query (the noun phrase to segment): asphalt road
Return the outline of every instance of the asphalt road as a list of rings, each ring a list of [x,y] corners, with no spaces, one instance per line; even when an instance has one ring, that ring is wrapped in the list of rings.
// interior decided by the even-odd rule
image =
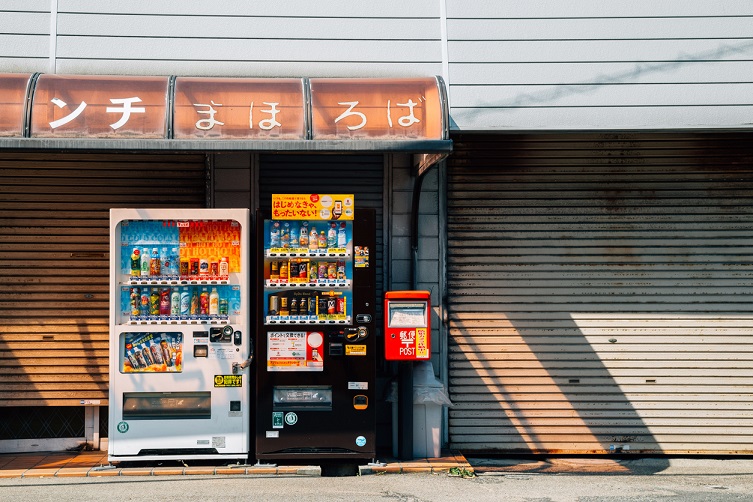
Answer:
[[[66,501],[197,501],[253,501],[278,502],[336,501],[361,502],[404,501],[516,502],[573,501],[581,502],[604,501],[611,502],[664,501],[681,502],[753,501],[753,472],[716,472],[711,468],[708,475],[698,469],[692,473],[666,471],[649,475],[559,474],[483,474],[473,478],[451,477],[445,474],[392,474],[343,477],[262,476],[197,476],[74,478],[22,478],[0,479],[0,500],[19,502]]]

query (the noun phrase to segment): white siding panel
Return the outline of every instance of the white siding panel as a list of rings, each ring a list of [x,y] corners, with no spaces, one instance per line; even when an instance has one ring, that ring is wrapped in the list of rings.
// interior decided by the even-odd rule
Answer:
[[[58,35],[65,36],[129,37],[149,37],[203,39],[247,39],[252,40],[269,39],[312,40],[321,39],[342,40],[438,40],[440,36],[439,23],[434,19],[391,19],[387,21],[362,18],[259,17],[255,16],[230,18],[221,16],[170,16],[63,14],[58,17]]]
[[[12,35],[0,34],[0,46],[2,49],[2,56],[12,58],[24,58],[28,57],[35,58],[40,58],[47,57],[49,52],[49,35]]]
[[[602,0],[579,0],[567,2],[556,0],[511,0],[499,1],[493,0],[477,1],[470,4],[465,0],[447,0],[447,17],[458,18],[492,18],[497,17],[520,18],[614,17],[727,16],[753,15],[753,4],[747,0],[716,0],[712,2],[689,2],[685,0],[667,0],[659,2],[651,0],[640,0],[629,2],[606,2]]]
[[[49,12],[4,12],[0,11],[0,33],[7,35],[49,35],[50,29],[50,16]]]
[[[534,41],[450,41],[448,45],[450,63],[499,63],[522,62],[532,63],[571,62],[650,62],[662,61],[671,62],[696,61],[737,60],[750,60],[753,56],[753,39],[706,39],[702,40],[615,40],[592,41],[590,40]],[[753,21],[751,21],[751,36],[753,36]]]
[[[486,131],[499,130],[585,130],[589,129],[622,130],[699,128],[749,127],[753,120],[753,106],[730,106],[724,107],[703,105],[690,107],[671,107],[664,106],[627,108],[623,107],[547,108],[465,108],[451,107],[451,117],[453,129]]]
[[[642,135],[638,134],[540,135],[455,135],[455,151],[448,161],[448,283],[449,389],[454,406],[449,409],[450,448],[499,453],[605,453],[627,446],[634,453],[750,453],[753,449],[753,343],[751,229],[753,222],[753,180],[751,134],[718,135]]]
[[[220,15],[225,16],[318,17],[418,17],[439,15],[439,4],[434,0],[414,0],[407,2],[400,0],[381,0],[377,2],[353,2],[349,0],[329,0],[325,2],[311,2],[307,0],[281,0],[274,2],[239,2],[235,1],[189,2],[182,0],[168,0],[157,2],[150,0],[130,0],[126,2],[119,0],[58,0],[58,12],[138,14],[153,15],[167,15],[178,14],[208,16]]]
[[[429,42],[383,41],[372,41],[356,40],[345,43],[335,40],[281,41],[243,39],[239,40],[215,39],[209,43],[203,39],[137,38],[113,37],[92,39],[88,37],[69,37],[59,37],[58,48],[58,58],[133,60],[139,59],[173,61],[177,60],[250,61],[311,61],[334,62],[344,61],[355,62],[384,62],[388,61],[403,62],[423,61],[436,62],[441,61],[440,45]]]
[[[58,73],[67,74],[115,74],[138,75],[185,75],[215,77],[219,75],[231,77],[346,77],[379,78],[424,77],[428,75],[437,75],[441,73],[441,63],[387,62],[379,63],[371,62],[367,64],[360,62],[329,62],[325,64],[318,61],[285,62],[269,61],[237,61],[191,60],[173,61],[151,60],[110,60],[58,59],[57,64]]]
[[[454,63],[450,68],[450,82],[456,87],[467,85],[523,85],[536,86],[550,84],[607,84],[614,83],[639,84],[712,83],[721,85],[728,83],[749,83],[753,74],[753,61],[674,61],[670,62],[576,63],[498,63],[493,65],[474,63]]]
[[[753,105],[753,82],[748,83],[730,84],[724,85],[725,93],[721,95],[718,84],[583,84],[539,86],[508,85],[492,86],[454,86],[450,95],[453,106],[464,108],[554,107],[625,106],[644,106]]]
[[[19,12],[50,12],[50,0],[4,0],[0,8],[2,11]]]
[[[692,33],[692,38],[705,39],[748,38],[751,34],[751,17],[695,17],[647,18],[643,17],[629,18],[609,18],[517,19],[506,17],[487,19],[449,19],[447,25],[448,39],[455,40],[588,40],[688,39]],[[544,13],[539,12],[537,17]]]

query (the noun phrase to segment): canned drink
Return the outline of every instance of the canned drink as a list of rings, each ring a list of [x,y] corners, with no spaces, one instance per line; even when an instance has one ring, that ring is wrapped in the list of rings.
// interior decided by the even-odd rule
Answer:
[[[320,262],[318,266],[318,279],[327,279],[328,264],[325,262]]]
[[[285,295],[280,297],[279,310],[279,315],[284,316],[288,316],[290,315],[288,299]]]
[[[337,298],[336,305],[336,313],[339,314],[345,314],[345,308],[346,304],[345,297],[341,297],[343,296]]]
[[[333,297],[328,297],[326,301],[327,308],[326,313],[327,311],[327,314],[331,315],[336,313],[336,299]]]
[[[298,307],[299,311],[299,315],[304,315],[304,316],[308,314],[309,307],[308,306],[308,297],[304,296],[302,296],[299,300],[299,305]]]
[[[141,312],[140,307],[141,303],[141,299],[140,290],[137,286],[130,289],[130,304],[131,316],[139,316]]]
[[[338,261],[337,264],[337,279],[341,280],[346,278],[346,268],[345,261]]]
[[[328,265],[327,274],[327,278],[330,279],[336,279],[337,277],[337,267],[336,262],[329,262]]]
[[[205,258],[201,258],[199,261],[199,275],[209,275],[210,271],[209,265],[209,261]]]
[[[327,311],[327,301],[326,297],[322,296],[318,296],[320,297],[317,297],[317,304],[316,315],[318,316],[325,315]]]
[[[279,314],[279,295],[270,295],[268,298],[268,315],[274,316]]]
[[[309,316],[316,316],[317,310],[317,300],[315,292],[313,295],[309,297],[308,302],[308,312]]]
[[[309,282],[316,282],[318,277],[318,266],[317,262],[312,261],[309,265]]]
[[[228,301],[226,298],[222,298],[219,302],[219,315],[222,316],[227,316],[228,314]]]
[[[158,288],[152,288],[149,298],[149,314],[157,317],[160,313],[160,296]]]
[[[270,280],[279,280],[280,278],[280,271],[279,262],[277,261],[272,261],[270,264]]]
[[[133,355],[137,362],[139,368],[144,368],[148,366],[148,365],[141,351],[137,349],[134,349]]]
[[[219,274],[219,262],[215,261],[211,261],[213,262],[210,262],[210,275],[214,276],[218,276]]]
[[[289,303],[290,315],[293,316],[297,316],[298,314],[298,298],[294,297],[290,299]]]
[[[146,366],[150,366],[154,364],[155,363],[153,357],[149,348],[146,344],[142,344],[141,347],[141,353],[143,357],[146,362]]]
[[[302,260],[298,265],[298,278],[304,280],[304,281],[308,279],[309,273],[309,262],[306,260]]]
[[[181,276],[185,277],[189,275],[190,268],[189,265],[189,260],[187,259],[181,259],[180,262],[180,267],[179,272],[180,276]]]
[[[189,261],[190,266],[189,275],[199,275],[199,269],[200,267],[198,258],[190,258],[190,263]]]

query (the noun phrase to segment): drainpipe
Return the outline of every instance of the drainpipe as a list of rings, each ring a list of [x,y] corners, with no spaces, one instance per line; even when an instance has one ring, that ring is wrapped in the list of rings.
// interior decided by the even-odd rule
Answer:
[[[398,365],[398,455],[401,460],[413,460],[413,361],[400,361]],[[410,226],[411,261],[410,266],[411,290],[418,290],[418,271],[419,231],[418,226],[421,188],[424,177],[431,167],[445,159],[448,153],[426,154],[419,156],[414,182],[411,207]]]

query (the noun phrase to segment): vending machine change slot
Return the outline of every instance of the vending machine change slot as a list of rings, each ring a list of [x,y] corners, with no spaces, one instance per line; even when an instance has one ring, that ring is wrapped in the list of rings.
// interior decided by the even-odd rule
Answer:
[[[133,420],[201,419],[211,419],[211,392],[125,392],[123,396],[123,418]]]
[[[273,410],[278,411],[332,411],[332,388],[328,386],[293,387],[281,386],[274,388],[273,395]]]

